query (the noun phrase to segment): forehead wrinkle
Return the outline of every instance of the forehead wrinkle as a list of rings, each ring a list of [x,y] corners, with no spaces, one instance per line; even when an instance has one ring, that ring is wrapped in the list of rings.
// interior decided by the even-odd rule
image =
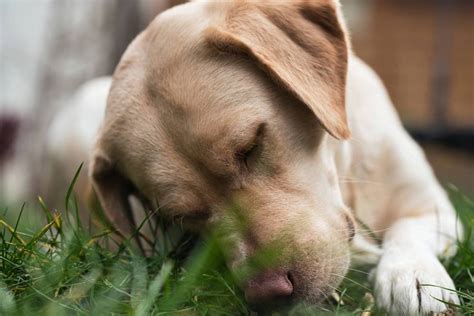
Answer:
[[[257,81],[254,73],[249,73],[239,66],[235,65],[235,61],[231,60],[215,60],[206,56],[200,57],[195,55],[191,61],[184,60],[163,70],[152,82],[149,89],[153,95],[157,94],[167,102],[169,107],[173,107],[173,110],[178,109],[184,111],[188,114],[201,113],[225,107],[244,105],[262,99],[262,92],[255,88],[262,85]]]

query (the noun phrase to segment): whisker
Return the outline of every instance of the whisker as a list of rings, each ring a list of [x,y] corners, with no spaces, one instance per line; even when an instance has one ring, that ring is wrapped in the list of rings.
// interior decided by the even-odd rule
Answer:
[[[370,180],[353,179],[341,178],[337,181],[342,184],[347,183],[365,184],[382,185],[386,185],[388,184],[383,182],[369,181]]]
[[[347,270],[356,272],[361,273],[366,275],[370,275],[370,273],[369,272],[358,269],[353,268],[349,267],[349,269]]]
[[[335,273],[329,273],[332,275],[339,277],[343,277],[343,280],[347,280],[353,283],[354,284],[359,286],[368,291],[370,291],[372,290],[368,288],[362,284],[346,276],[343,276],[339,274]]]

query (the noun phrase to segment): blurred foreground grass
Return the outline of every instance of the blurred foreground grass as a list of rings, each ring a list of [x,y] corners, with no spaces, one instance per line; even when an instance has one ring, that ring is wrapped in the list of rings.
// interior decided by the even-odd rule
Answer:
[[[42,201],[38,202],[43,212],[23,206],[19,212],[15,209],[3,209],[0,220],[0,315],[123,315],[247,315],[254,314],[245,303],[243,296],[224,264],[223,256],[215,239],[209,238],[196,241],[196,237],[167,230],[153,245],[153,254],[148,257],[143,257],[132,242],[116,242],[112,231],[105,228],[98,232],[92,233],[80,222],[75,201],[70,187],[66,196],[66,206],[63,212],[50,210]],[[451,198],[466,228],[465,241],[460,241],[457,255],[444,263],[458,288],[461,301],[459,312],[463,315],[474,315],[474,204],[454,188],[449,188]],[[317,310],[306,306],[298,306],[287,312],[291,315],[384,315],[375,309],[370,284],[366,278],[371,267],[359,270],[353,269],[347,276],[334,300]],[[179,234],[180,238],[168,237]]]

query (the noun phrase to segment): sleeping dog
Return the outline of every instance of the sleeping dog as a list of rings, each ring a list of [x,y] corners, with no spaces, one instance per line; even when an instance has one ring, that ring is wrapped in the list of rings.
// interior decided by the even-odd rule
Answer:
[[[458,303],[453,282],[437,258],[455,253],[455,240],[460,231],[453,208],[420,149],[405,131],[380,80],[373,71],[352,53],[337,0],[258,1],[195,1],[161,13],[129,46],[114,74],[105,116],[91,157],[90,178],[106,215],[125,236],[135,229],[128,196],[135,193],[150,208],[159,208],[160,216],[171,219],[179,218],[187,229],[204,232],[225,226],[222,238],[229,268],[233,271],[249,265],[252,257],[271,245],[278,244],[278,261],[241,281],[247,301],[270,306],[275,300],[289,304],[301,301],[316,305],[336,288],[349,268],[351,248],[363,249],[354,258],[378,263],[373,278],[377,305],[392,314],[424,314],[449,310],[449,305],[440,301]],[[382,241],[379,249],[370,241],[358,222],[365,223]],[[239,223],[243,217],[244,230]]]

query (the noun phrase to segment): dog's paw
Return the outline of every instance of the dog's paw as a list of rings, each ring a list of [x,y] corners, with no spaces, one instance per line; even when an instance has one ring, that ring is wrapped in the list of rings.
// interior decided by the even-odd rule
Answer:
[[[455,287],[450,277],[435,255],[427,251],[404,251],[400,249],[393,249],[388,251],[382,256],[374,275],[376,301],[378,306],[392,315],[423,315],[439,313],[443,313],[447,315],[454,313],[452,307],[440,301],[459,304],[458,297],[454,291]]]

